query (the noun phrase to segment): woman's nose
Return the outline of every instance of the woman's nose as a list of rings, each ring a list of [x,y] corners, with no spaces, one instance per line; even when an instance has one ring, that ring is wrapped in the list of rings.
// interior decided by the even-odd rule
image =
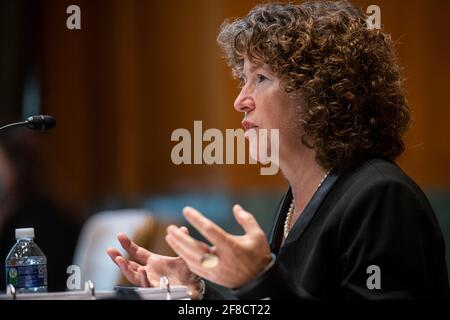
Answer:
[[[254,101],[252,97],[244,87],[236,99],[234,103],[234,107],[236,111],[241,112],[248,112],[254,109],[255,105]]]

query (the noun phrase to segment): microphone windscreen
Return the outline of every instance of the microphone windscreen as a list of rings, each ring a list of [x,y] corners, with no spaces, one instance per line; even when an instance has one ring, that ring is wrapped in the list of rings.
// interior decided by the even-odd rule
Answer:
[[[51,116],[47,115],[39,115],[35,116],[32,116],[27,119],[27,123],[26,126],[31,129],[34,130],[39,130],[43,131],[44,130],[48,130],[54,128],[56,124],[56,120]]]

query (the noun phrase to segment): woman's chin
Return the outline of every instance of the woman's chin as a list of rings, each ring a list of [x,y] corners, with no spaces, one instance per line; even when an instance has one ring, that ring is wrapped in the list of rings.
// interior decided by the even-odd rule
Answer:
[[[258,148],[258,144],[256,143],[250,143],[249,152],[250,158],[254,161],[260,163],[265,163],[270,162],[271,152],[269,147],[265,150],[259,150]]]

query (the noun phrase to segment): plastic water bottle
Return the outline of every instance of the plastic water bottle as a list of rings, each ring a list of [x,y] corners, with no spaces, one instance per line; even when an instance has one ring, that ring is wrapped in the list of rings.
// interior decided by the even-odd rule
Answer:
[[[34,241],[34,228],[23,228],[14,230],[17,241],[9,253],[6,259],[6,285],[11,284],[13,285],[18,293],[43,292],[47,292],[47,260],[44,254]]]

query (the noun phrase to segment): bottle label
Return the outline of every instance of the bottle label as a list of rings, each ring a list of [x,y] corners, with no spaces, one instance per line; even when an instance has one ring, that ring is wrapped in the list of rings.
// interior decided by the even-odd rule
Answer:
[[[17,289],[28,289],[30,288],[47,286],[47,269],[46,264],[33,264],[35,265],[13,266],[6,267],[6,272],[7,284],[11,284]]]

